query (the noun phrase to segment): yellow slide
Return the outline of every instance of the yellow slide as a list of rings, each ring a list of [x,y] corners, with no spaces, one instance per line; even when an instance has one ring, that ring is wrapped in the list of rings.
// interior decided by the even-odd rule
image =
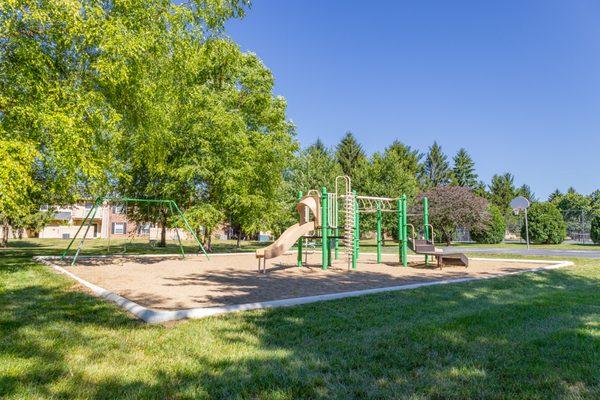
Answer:
[[[313,220],[302,224],[297,223],[290,227],[273,243],[265,248],[256,250],[256,257],[261,258],[268,259],[280,256],[286,252],[302,237],[315,230],[315,224]]]
[[[320,224],[320,201],[318,195],[307,195],[300,200],[296,207],[296,209],[300,216],[300,222],[286,229],[280,237],[273,243],[265,248],[256,250],[256,258],[270,259],[281,255],[288,251],[300,238],[315,230]],[[309,214],[313,214],[314,220],[309,220]]]

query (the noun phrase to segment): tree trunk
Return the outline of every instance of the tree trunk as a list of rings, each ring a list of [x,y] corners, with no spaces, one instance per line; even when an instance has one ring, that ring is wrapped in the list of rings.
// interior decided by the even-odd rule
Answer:
[[[237,239],[237,243],[236,245],[238,249],[241,247],[241,231],[238,231]]]
[[[161,236],[160,240],[159,247],[166,247],[166,221],[163,220],[161,224]]]
[[[207,231],[206,244],[205,250],[208,252],[212,252],[212,236],[210,231]]]
[[[3,231],[1,243],[1,247],[7,247],[8,240],[8,236],[9,226],[8,218],[4,218],[3,221]]]

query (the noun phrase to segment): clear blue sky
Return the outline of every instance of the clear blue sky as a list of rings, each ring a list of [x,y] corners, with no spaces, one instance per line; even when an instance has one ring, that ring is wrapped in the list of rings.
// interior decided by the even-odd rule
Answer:
[[[513,172],[518,184],[527,183],[543,199],[557,187],[564,191],[571,185],[581,192],[588,193],[600,186],[600,1],[587,0],[417,1],[363,1],[256,0],[245,19],[228,23],[228,34],[246,50],[255,52],[273,72],[276,80],[276,92],[287,99],[289,117],[297,127],[299,141],[305,147],[320,137],[327,145],[334,146],[347,130],[353,131],[368,153],[381,150],[396,138],[424,152],[436,139],[451,157],[463,145],[474,158],[480,178],[488,183],[494,173]]]

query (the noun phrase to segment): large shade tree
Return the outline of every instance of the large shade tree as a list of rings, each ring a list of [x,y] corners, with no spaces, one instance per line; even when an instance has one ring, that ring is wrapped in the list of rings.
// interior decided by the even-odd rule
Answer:
[[[198,0],[179,4],[166,0],[134,0],[126,2],[83,1],[13,2],[4,3],[0,14],[3,39],[0,43],[0,120],[3,136],[10,132],[11,139],[33,143],[36,155],[31,174],[49,202],[67,203],[78,197],[108,193],[173,199],[190,211],[194,223],[214,227],[217,221],[225,216],[248,232],[270,225],[270,210],[280,204],[275,199],[282,182],[282,172],[288,165],[295,147],[292,128],[285,117],[286,101],[273,95],[273,76],[256,55],[243,52],[222,32],[227,19],[243,16],[247,1]],[[163,226],[168,223],[162,215]]]

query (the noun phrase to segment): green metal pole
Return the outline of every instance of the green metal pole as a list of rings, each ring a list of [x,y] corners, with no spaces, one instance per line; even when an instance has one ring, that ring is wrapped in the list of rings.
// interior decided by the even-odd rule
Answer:
[[[423,213],[424,235],[424,239],[428,241],[429,239],[430,241],[429,224],[429,216],[428,205],[428,201],[427,197],[423,197],[422,201],[423,203]],[[428,256],[426,254],[425,259],[425,265],[428,266],[429,264]]]
[[[178,229],[177,225],[175,228],[178,241],[182,258],[185,258],[185,252],[183,247]],[[170,201],[169,205],[169,209],[171,213],[172,216],[175,216],[172,204],[174,203]]]
[[[298,238],[297,247],[297,265],[298,267],[302,267],[303,244],[303,237]],[[298,204],[302,199],[303,195],[302,191],[298,191]],[[302,218],[302,214],[300,212],[299,218]],[[304,222],[305,221],[300,221],[300,223]]]
[[[328,257],[329,259],[328,244],[328,229],[327,196],[327,191],[326,187],[322,187],[321,198],[321,224],[322,244],[321,242],[322,250],[322,269],[327,269],[329,264]]]
[[[402,263],[402,245],[403,241],[402,228],[402,203],[401,199],[397,199],[397,221],[398,247],[398,251],[399,263]]]
[[[356,210],[356,218],[355,225],[356,229],[355,230],[357,233],[357,245],[356,249],[357,255],[357,259],[360,255],[360,213],[358,207],[358,200],[355,204]]]
[[[179,208],[177,204],[177,203],[172,200],[169,200],[173,205],[175,209],[178,213],[184,222],[185,225],[187,229],[192,235],[196,241],[199,246],[199,247],[208,260],[210,260],[210,258],[199,240],[194,231],[189,224],[185,216]]]
[[[98,205],[94,204],[92,208],[93,212],[88,221],[88,224],[79,244],[71,264],[72,267],[75,263],[83,246],[84,242],[85,239],[88,233],[91,226],[93,220],[98,209]]]
[[[407,256],[408,250],[408,242],[407,219],[407,199],[406,195],[403,195],[401,201],[402,205],[401,206],[402,221],[401,221],[402,243],[402,250],[401,248],[402,256],[402,261],[404,267],[408,266],[408,260]]]
[[[82,228],[85,224],[87,220],[90,216],[94,207],[91,207],[84,219],[80,225],[76,233],[69,243],[69,244],[62,254],[61,259],[65,258],[72,245],[79,234]],[[97,198],[94,204],[96,204],[100,201],[102,201],[102,198]]]
[[[352,264],[352,268],[356,270],[359,254],[359,221],[358,204],[356,198],[356,191],[353,191],[354,205],[353,203],[354,223],[355,227],[353,235]]]
[[[376,230],[377,250],[377,263],[381,263],[382,261],[382,218],[381,205],[379,201],[377,201],[377,209],[376,216],[377,220],[376,225]]]

